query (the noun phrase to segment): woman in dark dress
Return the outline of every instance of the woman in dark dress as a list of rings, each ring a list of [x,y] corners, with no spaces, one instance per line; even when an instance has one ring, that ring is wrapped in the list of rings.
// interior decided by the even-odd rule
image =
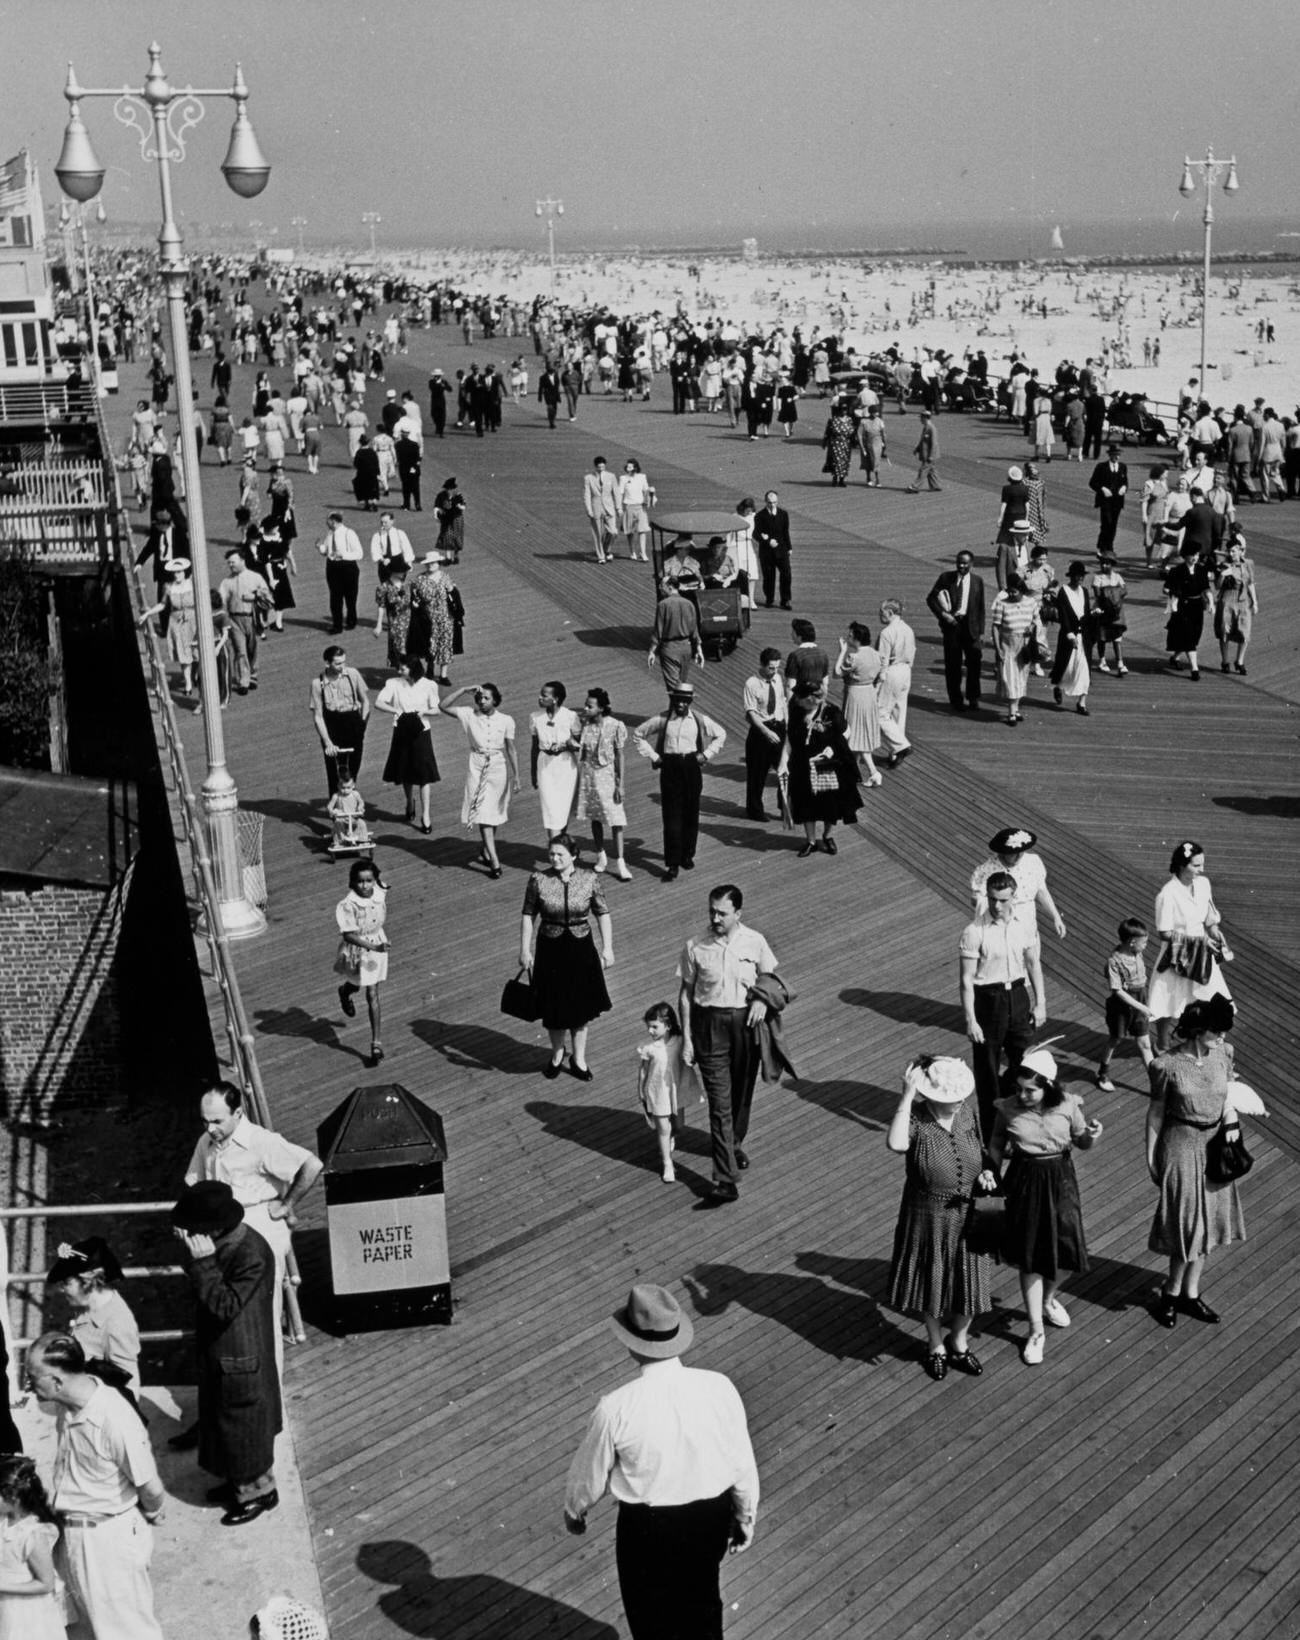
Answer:
[[[1024,480],[1024,475],[1020,466],[1011,466],[1007,473],[1008,482],[1003,485],[1000,498],[1001,504],[995,541],[995,545],[1010,545],[1013,540],[1011,533],[1012,525],[1027,518],[1030,498],[1030,491]]]
[[[950,1368],[974,1377],[982,1374],[982,1365],[969,1349],[968,1334],[974,1315],[990,1306],[987,1260],[968,1249],[966,1234],[975,1187],[990,1191],[995,1187],[994,1175],[985,1168],[980,1132],[970,1099],[975,1084],[970,1068],[958,1059],[923,1055],[906,1067],[902,1097],[885,1139],[891,1152],[906,1156],[906,1182],[897,1222],[886,1300],[894,1308],[921,1315],[927,1334],[926,1374],[939,1382]]]
[[[1191,677],[1199,679],[1198,648],[1202,635],[1210,585],[1208,568],[1193,545],[1185,549],[1165,577],[1163,589],[1171,604],[1166,626],[1166,644],[1170,669],[1181,669],[1180,655],[1186,655]]]
[[[434,507],[439,527],[436,549],[445,555],[445,561],[458,563],[464,546],[464,517],[466,509],[465,499],[459,490],[456,477],[450,477],[445,482],[435,499]]]
[[[354,477],[352,486],[356,500],[368,511],[375,511],[379,505],[381,487],[379,458],[367,434],[362,434],[359,446],[353,459]]]
[[[549,870],[531,873],[522,909],[520,964],[528,973],[553,1053],[543,1073],[549,1080],[558,1077],[563,1067],[567,1040],[571,1046],[570,1073],[580,1081],[591,1082],[593,1075],[585,1060],[589,1022],[612,1008],[603,971],[614,964],[612,925],[599,876],[577,865],[577,845],[569,834],[560,832],[548,842]],[[595,916],[602,944],[598,953],[590,922]]]
[[[285,538],[282,522],[276,520],[273,513],[263,520],[261,527],[260,556],[260,570],[271,588],[274,606],[269,618],[269,630],[283,632],[283,612],[296,607],[291,578],[297,573],[291,540]]]
[[[1071,1155],[1072,1148],[1088,1149],[1102,1136],[1102,1123],[1086,1120],[1080,1098],[1061,1089],[1055,1058],[1043,1048],[1025,1054],[1017,1069],[1007,1073],[990,1143],[994,1166],[1000,1170],[1005,1155],[1011,1157],[1005,1181],[1007,1225],[1004,1257],[1017,1267],[1030,1330],[1021,1353],[1026,1365],[1042,1364],[1045,1340],[1044,1321],[1056,1327],[1069,1327],[1071,1318],[1056,1295],[1064,1276],[1089,1269],[1079,1195]]]
[[[826,453],[823,470],[831,475],[832,486],[845,487],[855,440],[855,427],[851,413],[843,400],[836,400],[825,429],[822,442]]]
[[[1169,1270],[1153,1311],[1156,1321],[1173,1329],[1179,1313],[1206,1323],[1218,1323],[1219,1315],[1200,1297],[1200,1283],[1206,1257],[1214,1249],[1246,1238],[1244,1219],[1236,1182],[1216,1186],[1205,1178],[1208,1140],[1222,1122],[1235,1122],[1230,1089],[1234,1076],[1232,1048],[1225,1039],[1235,1016],[1228,998],[1218,995],[1185,1006],[1175,1029],[1180,1042],[1173,1051],[1159,1055],[1151,1066],[1152,1095],[1146,1122],[1146,1154],[1149,1173],[1160,1194],[1149,1237],[1148,1248],[1169,1258]]]
[[[818,850],[817,825],[822,827],[820,848],[834,856],[839,850],[831,832],[837,822],[853,823],[860,806],[857,761],[846,739],[847,723],[841,710],[827,700],[827,679],[798,686],[789,713],[788,766],[789,803],[793,820],[804,827],[805,840],[798,857],[807,858]]]

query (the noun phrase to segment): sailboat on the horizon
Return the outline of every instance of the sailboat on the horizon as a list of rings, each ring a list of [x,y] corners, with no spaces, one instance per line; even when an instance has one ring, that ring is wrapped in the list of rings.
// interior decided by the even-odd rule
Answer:
[[[1051,248],[1055,250],[1064,250],[1064,244],[1061,229],[1058,223],[1053,229],[1051,239]]]

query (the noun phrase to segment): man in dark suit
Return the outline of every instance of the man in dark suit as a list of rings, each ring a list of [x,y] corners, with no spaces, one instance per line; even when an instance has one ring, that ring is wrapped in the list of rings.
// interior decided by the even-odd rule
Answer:
[[[189,541],[187,520],[174,502],[171,507],[160,509],[153,514],[147,539],[135,561],[138,568],[152,559],[154,579],[160,597],[166,578],[165,565],[170,559],[189,556]]]
[[[562,391],[560,379],[553,366],[549,363],[539,379],[537,400],[545,405],[549,427],[554,430]]]
[[[1119,519],[1124,507],[1128,484],[1127,465],[1119,460],[1119,446],[1112,442],[1108,447],[1108,459],[1097,464],[1089,481],[1089,486],[1094,494],[1094,506],[1099,512],[1099,532],[1096,545],[1098,551],[1113,548]]]
[[[788,513],[779,507],[777,491],[771,490],[765,493],[765,507],[754,516],[753,538],[760,565],[765,607],[771,607],[779,576],[781,608],[791,610],[791,545]]]
[[[430,410],[436,437],[444,438],[447,410],[448,384],[441,368],[435,368],[430,377],[428,385],[430,400]]]
[[[980,699],[982,643],[985,623],[984,583],[973,572],[973,555],[964,549],[957,556],[955,570],[940,574],[926,600],[927,605],[939,621],[943,645],[946,688],[953,711],[977,708]]]

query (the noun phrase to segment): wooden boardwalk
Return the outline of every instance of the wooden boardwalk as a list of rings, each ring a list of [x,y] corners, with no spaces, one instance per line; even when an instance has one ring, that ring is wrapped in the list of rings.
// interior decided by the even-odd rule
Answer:
[[[1037,696],[1020,731],[948,713],[926,592],[942,562],[968,544],[986,569],[1002,469],[1024,449],[1008,427],[942,418],[944,494],[903,495],[916,419],[890,420],[896,489],[832,491],[819,476],[820,405],[806,401],[797,440],[750,445],[715,419],[669,415],[654,405],[584,399],[578,425],[549,432],[535,405],[508,409],[500,436],[427,441],[425,501],[454,470],[469,498],[468,549],[459,573],[470,622],[456,683],[494,678],[522,734],[542,679],[606,687],[628,722],[657,710],[662,692],[643,662],[652,592],[645,567],[591,563],[580,480],[594,453],[641,458],[665,505],[727,505],[774,484],[793,517],[796,605],[827,637],[901,594],[921,644],[911,705],[915,755],[872,794],[836,859],[797,860],[792,836],[744,819],[740,687],[761,644],[788,646],[787,617],[760,610],[741,652],[704,672],[700,699],[733,738],[707,780],[698,871],[669,887],[658,882],[659,810],[648,766],[634,760],[628,799],[631,884],[609,883],[618,962],[610,977],[616,1011],[593,1030],[594,1084],[542,1080],[543,1034],[495,1011],[516,950],[525,870],[541,858],[543,835],[532,792],[518,796],[496,884],[470,865],[476,845],[457,824],[464,762],[454,724],[434,731],[442,769],[431,839],[400,823],[401,795],[379,785],[387,728],[375,721],[360,786],[377,817],[394,944],[382,1075],[364,1070],[365,1028],[337,1016],[332,912],[344,875],[322,855],[324,781],[305,701],[325,641],[323,576],[313,546],[327,508],[346,502],[340,435],[331,432],[319,480],[294,472],[300,521],[298,612],[264,650],[261,689],[225,714],[242,804],[263,814],[271,928],[237,953],[240,977],[279,1125],[299,1141],[356,1084],[399,1080],[444,1115],[456,1323],[448,1329],[336,1338],[311,1300],[327,1278],[320,1197],[298,1237],[312,1334],[289,1360],[290,1406],[333,1632],[339,1639],[623,1636],[608,1503],[581,1541],[559,1527],[564,1472],[596,1396],[629,1375],[604,1320],[635,1279],[669,1282],[697,1316],[696,1362],[731,1374],[747,1403],[765,1491],[754,1551],[725,1571],[729,1636],[961,1637],[1294,1636],[1300,1619],[1300,1529],[1291,1445],[1300,1272],[1294,1210],[1300,1115],[1291,1080],[1300,1008],[1294,820],[1299,807],[1296,629],[1279,616],[1295,587],[1300,507],[1246,514],[1263,607],[1248,680],[1163,672],[1158,587],[1134,577],[1127,680],[1098,678],[1086,721]],[[1250,1240],[1213,1260],[1206,1285],[1226,1325],[1159,1330],[1146,1311],[1160,1262],[1145,1250],[1152,1200],[1142,1156],[1143,1080],[1133,1057],[1116,1064],[1117,1093],[1087,1097],[1108,1133],[1079,1166],[1094,1268],[1069,1287],[1074,1328],[1051,1336],[1044,1367],[1024,1369],[1016,1278],[999,1271],[994,1310],[978,1324],[985,1377],[933,1385],[920,1371],[917,1326],[880,1307],[903,1171],[882,1143],[905,1061],[918,1050],[962,1051],[955,954],[968,876],[993,829],[1011,822],[1035,828],[1070,936],[1045,948],[1052,1032],[1079,1082],[1101,1043],[1101,968],[1122,915],[1149,915],[1174,841],[1200,839],[1238,958],[1229,978],[1242,1009],[1237,1061],[1274,1113],[1250,1135],[1259,1161],[1244,1190]],[[659,1182],[652,1140],[635,1108],[633,1051],[646,1005],[675,995],[674,964],[684,937],[701,927],[709,885],[737,881],[799,999],[788,1017],[798,1079],[760,1090],[742,1204],[708,1215],[692,1211],[708,1176],[706,1124],[697,1106],[675,1187]],[[1094,536],[1083,471],[1055,464],[1047,471],[1054,562],[1090,555]],[[445,330],[416,337],[388,384],[422,391],[428,365],[486,357]],[[205,494],[216,548],[230,525],[236,482],[207,464]],[[383,641],[358,628],[349,655],[379,683]],[[1132,508],[1120,539],[1127,565],[1136,555]],[[199,723],[190,720],[189,756],[201,768]]]

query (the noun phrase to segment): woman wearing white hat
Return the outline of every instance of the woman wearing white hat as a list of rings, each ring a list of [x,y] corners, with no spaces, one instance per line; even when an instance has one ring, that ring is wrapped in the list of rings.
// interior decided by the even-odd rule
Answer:
[[[137,624],[142,625],[155,614],[162,613],[164,618],[163,628],[171,657],[181,668],[181,693],[188,698],[194,695],[195,668],[197,663],[195,598],[190,559],[179,557],[167,559],[163,566],[166,581],[162,589],[161,601],[143,612]]]
[[[1044,1322],[1067,1328],[1071,1319],[1056,1294],[1065,1275],[1089,1269],[1078,1189],[1071,1158],[1071,1148],[1089,1149],[1102,1136],[1103,1124],[1086,1120],[1080,1097],[1062,1090],[1054,1055],[1042,1048],[1029,1052],[1006,1078],[1009,1095],[999,1101],[990,1149],[997,1168],[1009,1153],[1010,1163],[1005,1182],[1007,1214],[1005,1256],[1018,1267],[1030,1332],[1022,1348],[1022,1359],[1029,1365],[1042,1364],[1045,1343]]]
[[[903,1094],[885,1139],[890,1150],[906,1156],[906,1181],[896,1229],[886,1301],[893,1307],[921,1315],[927,1334],[926,1373],[937,1382],[946,1377],[949,1368],[974,1377],[982,1374],[982,1366],[969,1347],[969,1331],[974,1314],[989,1307],[988,1261],[970,1250],[965,1237],[975,1187],[992,1191],[996,1178],[985,1165],[978,1123],[970,1099],[975,1083],[970,1067],[955,1058],[923,1055],[908,1065],[904,1075]]]

